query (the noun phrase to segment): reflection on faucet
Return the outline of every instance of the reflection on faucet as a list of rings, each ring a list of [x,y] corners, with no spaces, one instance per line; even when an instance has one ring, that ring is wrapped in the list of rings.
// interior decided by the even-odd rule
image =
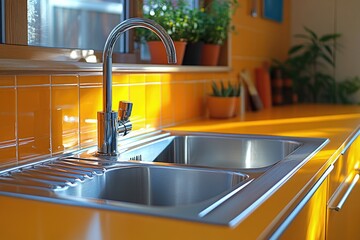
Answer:
[[[131,129],[131,122],[128,120],[131,113],[132,103],[126,102],[121,102],[119,108],[120,115],[118,120],[118,112],[112,111],[112,55],[115,43],[119,38],[122,33],[133,28],[142,27],[150,30],[156,34],[164,44],[168,58],[168,63],[176,63],[176,56],[174,44],[171,38],[167,33],[165,29],[152,20],[139,18],[131,18],[122,22],[113,29],[109,35],[106,41],[103,54],[103,111],[97,113],[98,145],[98,155],[117,156],[117,136],[118,134],[126,135]]]

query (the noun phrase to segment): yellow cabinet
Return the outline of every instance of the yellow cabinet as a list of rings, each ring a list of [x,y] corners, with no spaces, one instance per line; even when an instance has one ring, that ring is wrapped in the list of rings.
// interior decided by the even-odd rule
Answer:
[[[321,239],[325,239],[326,231],[326,206],[328,183],[328,178],[326,178],[316,190],[309,200],[301,210],[282,235],[279,239],[294,239],[311,240],[315,239],[317,240]]]
[[[360,183],[359,179],[360,151],[360,132],[347,142],[341,154],[334,163],[329,166],[313,185],[294,205],[272,236],[272,239],[335,239],[360,239],[359,235],[360,219]]]
[[[335,164],[338,164],[335,171],[330,176],[328,209],[327,213],[327,239],[359,239],[360,215],[360,185],[359,176],[360,146],[360,137],[358,137],[350,146],[349,148],[345,148],[343,152],[343,157]]]

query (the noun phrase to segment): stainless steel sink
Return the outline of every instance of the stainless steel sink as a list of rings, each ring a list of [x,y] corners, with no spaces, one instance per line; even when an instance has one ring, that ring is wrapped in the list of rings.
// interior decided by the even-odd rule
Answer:
[[[116,158],[102,158],[85,151],[58,159],[50,159],[17,167],[0,172],[0,194],[81,206],[134,213],[161,216],[208,223],[234,226],[244,219],[276,191],[304,164],[312,158],[328,141],[327,139],[225,134],[159,131],[125,139],[120,146],[120,156]]]
[[[125,152],[120,155],[120,160],[136,160],[148,162],[161,162],[192,165],[197,166],[204,166],[220,168],[246,169],[261,168],[273,165],[284,159],[302,145],[302,142],[296,141],[292,139],[283,140],[275,137],[267,137],[258,138],[234,135],[214,134],[204,134],[198,135],[195,133],[173,133],[174,135],[162,138]]]
[[[233,189],[249,177],[243,174],[226,171],[221,171],[187,168],[142,165],[142,166],[125,166],[110,169],[103,174],[90,181],[85,182],[77,186],[55,192],[60,196],[67,197],[71,196],[86,199],[100,199],[131,203],[150,206],[179,206],[197,203],[210,199],[223,194]]]

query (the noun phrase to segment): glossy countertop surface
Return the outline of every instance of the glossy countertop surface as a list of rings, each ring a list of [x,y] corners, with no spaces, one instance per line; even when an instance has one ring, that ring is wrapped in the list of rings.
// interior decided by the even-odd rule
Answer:
[[[316,137],[327,138],[331,141],[297,172],[271,197],[267,200],[246,219],[233,228],[208,224],[197,223],[173,219],[94,209],[70,206],[38,201],[0,196],[0,211],[4,217],[0,217],[0,230],[3,236],[11,236],[16,239],[26,236],[34,236],[29,239],[39,239],[39,237],[56,236],[51,239],[85,239],[91,234],[97,239],[117,239],[122,236],[126,239],[231,239],[241,236],[251,239],[264,237],[271,228],[277,224],[287,211],[291,210],[293,204],[306,189],[313,184],[326,169],[331,164],[335,161],[344,147],[356,133],[360,125],[360,106],[322,105],[293,105],[289,106],[275,107],[257,112],[246,112],[244,116],[225,120],[204,119],[170,128],[172,130],[249,134],[298,137]],[[10,227],[15,225],[24,228],[24,231],[12,232]]]

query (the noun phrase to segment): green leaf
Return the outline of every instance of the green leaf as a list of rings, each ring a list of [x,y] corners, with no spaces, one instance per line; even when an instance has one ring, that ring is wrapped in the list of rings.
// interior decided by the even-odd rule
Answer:
[[[230,97],[231,95],[231,93],[233,89],[229,87],[230,88],[225,89],[224,92],[223,97]]]
[[[298,45],[296,45],[290,48],[290,50],[288,52],[289,55],[296,53],[300,50],[304,48],[304,45],[300,44]]]
[[[335,34],[327,34],[322,36],[319,40],[322,42],[326,42],[330,40],[334,40],[340,37],[342,35],[337,33]]]
[[[335,67],[335,61],[334,63],[333,59],[322,53],[321,56],[323,59],[333,67]]]
[[[220,88],[213,80],[212,84],[212,88],[213,92],[212,94],[213,96],[222,97],[233,97],[240,96],[240,84],[241,83],[233,85],[229,80],[226,87],[223,81],[220,81]]]
[[[221,96],[222,95],[220,90],[218,88],[215,82],[213,80],[212,84],[213,96]]]
[[[337,90],[337,96],[341,103],[348,104],[353,103],[349,100],[349,96],[357,92],[360,88],[360,79],[357,75],[356,77],[344,80],[344,81],[338,83]]]
[[[333,56],[333,51],[331,47],[327,45],[324,45],[324,49],[328,52],[330,56]]]
[[[318,39],[318,37],[316,33],[310,29],[305,26],[304,27],[305,31],[309,33],[311,35],[313,39]]]
[[[230,97],[234,96],[234,89],[230,81],[228,81],[228,95],[226,95]]]
[[[221,96],[224,96],[225,94],[226,89],[225,88],[224,84],[221,80],[220,84],[221,86]]]

